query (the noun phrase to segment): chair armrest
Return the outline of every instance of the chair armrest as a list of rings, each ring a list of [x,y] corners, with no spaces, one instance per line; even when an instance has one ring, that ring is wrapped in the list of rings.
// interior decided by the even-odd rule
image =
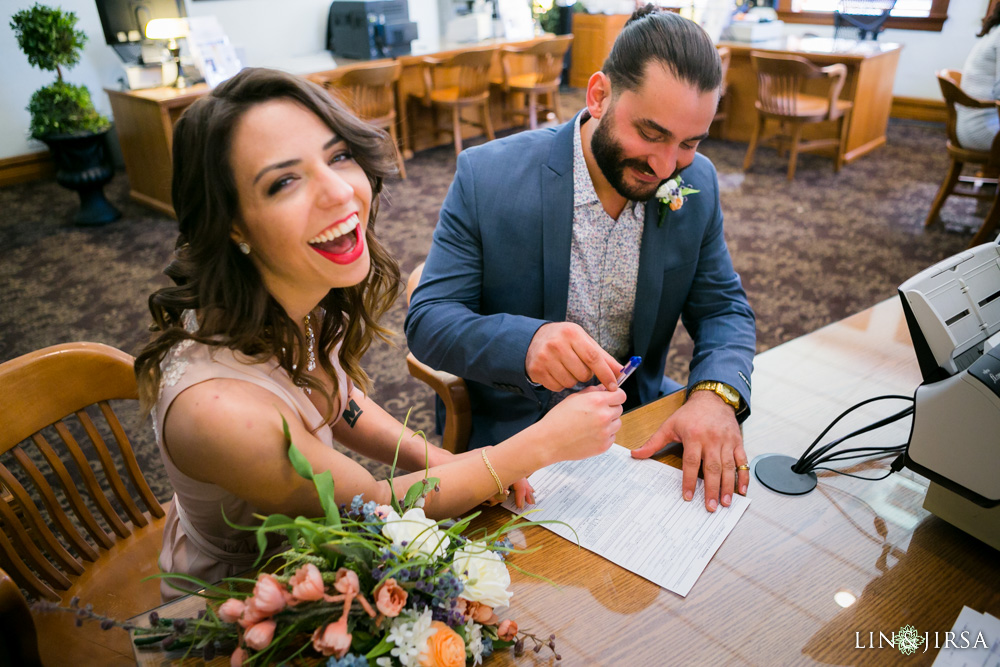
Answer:
[[[411,376],[429,385],[443,401],[446,411],[446,417],[442,444],[443,448],[453,453],[461,453],[467,450],[471,429],[471,409],[466,385],[463,379],[446,372],[434,370],[409,353],[406,360]]]
[[[827,118],[834,118],[836,113],[836,102],[846,82],[847,68],[843,63],[835,63],[820,69],[827,77],[835,79],[832,83],[829,94]]]

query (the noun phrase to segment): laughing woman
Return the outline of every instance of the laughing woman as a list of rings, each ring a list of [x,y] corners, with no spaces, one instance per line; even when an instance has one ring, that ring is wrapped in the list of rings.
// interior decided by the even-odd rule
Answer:
[[[332,471],[337,503],[349,503],[354,495],[387,504],[390,486],[332,447],[334,440],[374,460],[391,462],[403,426],[365,395],[369,379],[358,363],[374,338],[387,336],[377,322],[398,295],[399,269],[375,236],[379,192],[392,163],[387,135],[357,120],[314,84],[280,72],[248,68],[191,106],[175,126],[173,200],[180,227],[175,259],[166,270],[175,285],[158,291],[149,298],[156,336],[135,361],[140,395],[151,412],[161,454],[175,493],[168,516],[159,566],[166,572],[187,573],[212,582],[248,569],[257,556],[253,533],[233,529],[226,522],[247,525],[255,513],[321,516],[322,510],[313,484],[299,477],[288,462],[281,418],[288,422],[292,439],[316,471]],[[441,486],[427,497],[425,511],[433,518],[456,516],[513,484],[519,505],[533,492],[525,477],[554,461],[584,458],[607,450],[619,426],[624,392],[587,391],[567,399],[531,428],[493,447],[457,456],[431,446],[429,463]],[[405,431],[398,462],[405,470],[422,471],[425,453],[422,440]],[[393,484],[400,495],[424,476],[419,472],[398,476]],[[162,589],[165,599],[180,594],[165,583]]]

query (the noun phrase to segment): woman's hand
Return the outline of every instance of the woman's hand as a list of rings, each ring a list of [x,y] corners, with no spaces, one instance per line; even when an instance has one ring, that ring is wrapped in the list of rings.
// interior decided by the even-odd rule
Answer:
[[[515,499],[516,506],[519,510],[524,507],[525,503],[534,504],[534,489],[527,478],[522,478],[512,485],[513,492]]]
[[[626,397],[624,390],[608,391],[602,386],[592,386],[569,396],[551,410],[537,425],[545,430],[545,439],[554,462],[558,461],[583,459],[603,453],[614,443],[614,439],[621,426],[622,405]]]

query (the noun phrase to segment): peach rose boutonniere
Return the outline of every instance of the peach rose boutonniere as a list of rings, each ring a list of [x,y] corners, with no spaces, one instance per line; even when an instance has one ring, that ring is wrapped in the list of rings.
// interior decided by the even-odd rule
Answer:
[[[680,210],[689,195],[700,193],[700,190],[689,187],[687,187],[679,174],[663,183],[657,190],[655,196],[660,202],[660,213],[658,226],[662,226],[668,212]]]

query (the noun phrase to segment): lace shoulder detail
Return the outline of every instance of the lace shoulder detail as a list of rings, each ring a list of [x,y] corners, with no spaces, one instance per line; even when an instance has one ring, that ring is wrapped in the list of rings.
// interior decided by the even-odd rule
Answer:
[[[159,388],[161,394],[165,388],[174,386],[181,379],[190,362],[184,354],[196,341],[188,339],[178,343],[171,348],[161,363],[161,380]],[[197,321],[193,311],[188,310],[183,313],[183,320],[184,329],[191,334],[197,330]]]

